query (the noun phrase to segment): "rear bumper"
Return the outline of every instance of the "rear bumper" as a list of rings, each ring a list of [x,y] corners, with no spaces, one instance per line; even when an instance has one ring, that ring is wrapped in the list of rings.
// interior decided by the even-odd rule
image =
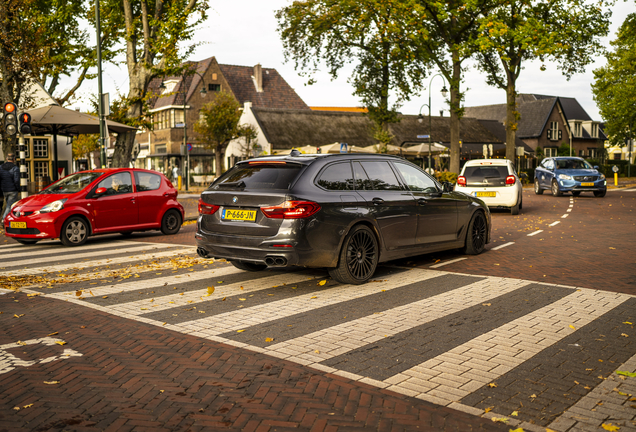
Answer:
[[[503,207],[509,208],[515,206],[519,201],[519,195],[521,192],[518,188],[514,187],[481,188],[467,187],[456,187],[455,190],[476,198],[484,202],[487,206],[492,208]],[[493,197],[483,196],[477,196],[477,194],[481,192],[493,192],[497,195]]]

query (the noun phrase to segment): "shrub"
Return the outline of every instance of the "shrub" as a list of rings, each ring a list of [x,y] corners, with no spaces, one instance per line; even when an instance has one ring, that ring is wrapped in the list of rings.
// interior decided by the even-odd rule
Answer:
[[[457,173],[449,172],[441,172],[437,171],[436,173],[435,171],[435,176],[440,183],[447,182],[451,182],[449,183],[455,184],[457,181],[458,174]]]

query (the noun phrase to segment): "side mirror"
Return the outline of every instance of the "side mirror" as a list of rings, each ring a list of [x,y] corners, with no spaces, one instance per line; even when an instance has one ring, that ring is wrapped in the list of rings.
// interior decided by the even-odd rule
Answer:
[[[444,182],[443,181],[442,186],[443,193],[448,193],[453,191],[453,184],[449,182]]]
[[[107,189],[103,187],[102,187],[95,189],[94,196],[96,197],[100,196],[106,193],[107,191]]]
[[[592,167],[596,170],[599,170],[599,166],[597,165],[596,165]]]

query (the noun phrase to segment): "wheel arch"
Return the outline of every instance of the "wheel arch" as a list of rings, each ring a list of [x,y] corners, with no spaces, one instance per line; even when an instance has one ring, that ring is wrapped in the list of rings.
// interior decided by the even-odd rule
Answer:
[[[339,253],[342,248],[344,241],[347,236],[356,226],[361,225],[367,226],[373,233],[375,237],[378,244],[378,249],[379,253],[378,262],[382,262],[382,256],[386,253],[383,244],[382,237],[378,228],[371,220],[365,219],[358,219],[351,222],[344,233],[342,234],[337,248],[338,254],[333,266],[336,267],[338,266],[340,257],[340,253]]]
[[[62,221],[59,228],[60,233],[61,235],[61,230],[65,223],[70,219],[74,217],[77,217],[81,219],[86,223],[88,228],[88,232],[87,236],[89,236],[93,235],[93,228],[90,220],[85,214],[81,213],[77,212],[79,213],[74,213],[67,215],[66,216]]]

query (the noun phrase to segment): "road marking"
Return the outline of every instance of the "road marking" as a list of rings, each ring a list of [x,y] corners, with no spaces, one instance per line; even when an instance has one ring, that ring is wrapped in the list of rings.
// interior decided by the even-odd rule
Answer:
[[[31,245],[27,246],[23,245],[18,245],[22,248],[19,251],[10,249],[0,250],[0,255],[3,255],[9,258],[16,258],[26,256],[33,257],[39,255],[54,255],[65,256],[76,250],[73,248],[69,248],[57,242],[43,245]],[[90,244],[82,247],[82,252],[93,249],[102,249],[107,250],[112,253],[116,250],[115,248],[135,247],[139,248],[139,242],[120,242]],[[124,253],[128,249],[119,249],[120,253]],[[13,262],[7,262],[7,264],[13,265]],[[20,263],[16,265],[24,265]],[[158,245],[154,244],[155,248]]]
[[[538,234],[544,231],[542,230],[538,230],[536,231],[531,233],[526,236],[533,236]]]
[[[461,257],[463,258],[459,258],[452,260],[446,261],[441,263],[429,266],[429,268],[437,268],[450,264],[461,261],[467,259],[466,257]]]
[[[515,243],[516,242],[509,242],[504,244],[503,244],[496,247],[489,249],[492,250],[498,250],[511,245]]]
[[[0,375],[11,371],[19,367],[28,367],[36,364],[37,363],[42,364],[64,359],[68,359],[71,357],[77,357],[84,355],[72,349],[65,348],[60,355],[53,356],[29,361],[20,359],[6,350],[18,348],[24,346],[42,344],[48,346],[62,345],[67,344],[63,340],[46,336],[45,338],[26,340],[28,341],[19,341],[12,343],[0,345]]]
[[[570,212],[573,210],[570,208],[565,211]]]
[[[548,226],[552,227],[555,226],[560,223],[560,221],[556,221],[554,222]]]
[[[565,214],[560,217],[562,218],[567,218],[568,214]]]

